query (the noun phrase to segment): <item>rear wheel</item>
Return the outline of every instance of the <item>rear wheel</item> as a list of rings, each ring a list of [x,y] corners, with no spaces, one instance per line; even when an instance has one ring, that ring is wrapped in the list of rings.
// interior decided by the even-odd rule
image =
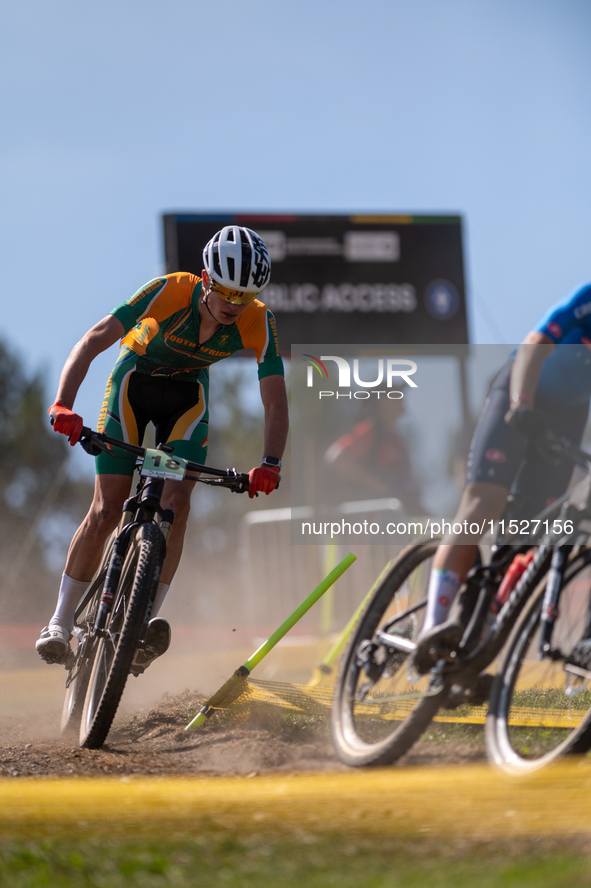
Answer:
[[[514,631],[492,691],[486,727],[487,752],[493,763],[510,773],[523,773],[535,770],[567,754],[586,752],[591,746],[591,681],[568,671],[568,656],[581,637],[591,589],[591,551],[586,550],[571,559],[565,573],[559,601],[559,614],[555,623],[552,638],[552,657],[539,660],[539,640],[542,606],[546,584],[545,580],[539,584]]]
[[[95,649],[89,638],[88,631],[84,629],[84,637],[79,642],[75,653],[76,661],[69,671],[66,683],[66,691],[62,713],[61,726],[61,732],[63,736],[74,735],[78,732],[87,687],[93,665]]]
[[[144,627],[148,619],[156,592],[162,564],[164,548],[162,534],[156,525],[148,523],[139,526],[132,534],[124,562],[116,595],[105,636],[97,640],[81,718],[79,741],[80,745],[87,748],[99,748],[105,741],[120,702],[134,655]]]
[[[388,646],[381,638],[381,631],[402,638],[401,647],[406,642],[415,642],[421,630],[424,618],[431,565],[439,540],[426,543],[420,543],[406,549],[389,566],[379,582],[374,594],[362,613],[344,653],[333,699],[331,727],[334,747],[341,761],[352,766],[388,765],[406,753],[427,727],[441,705],[444,691],[432,695],[426,694],[430,676],[417,676],[409,665],[413,644],[405,651]]]
[[[89,635],[101,598],[108,565],[116,535],[114,532],[107,544],[98,571],[77,607],[74,631],[75,647],[73,654],[75,660],[68,670],[66,689],[61,722],[61,731],[64,736],[78,734],[84,701],[93,664],[97,645],[92,643]]]

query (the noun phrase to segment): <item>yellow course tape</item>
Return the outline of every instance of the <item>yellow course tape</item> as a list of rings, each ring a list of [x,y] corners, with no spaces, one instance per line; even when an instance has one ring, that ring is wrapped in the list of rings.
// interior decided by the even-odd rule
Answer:
[[[245,692],[233,706],[244,707],[254,703],[271,705],[283,709],[311,714],[319,709],[323,715],[331,707],[333,693],[332,688],[248,679]],[[517,727],[573,728],[579,725],[587,714],[587,710],[579,709],[549,709],[530,707],[515,707],[511,710],[510,725]],[[378,717],[387,720],[401,720],[409,715],[416,704],[418,697],[407,699],[401,699],[376,703],[366,702],[356,707],[356,716]],[[470,707],[464,706],[458,711],[442,711],[434,718],[435,722],[467,724],[485,724],[487,711],[486,707]]]

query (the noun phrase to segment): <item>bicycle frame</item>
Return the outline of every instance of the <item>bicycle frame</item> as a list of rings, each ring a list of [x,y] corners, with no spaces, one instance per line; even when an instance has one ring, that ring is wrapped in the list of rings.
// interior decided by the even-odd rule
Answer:
[[[468,575],[467,584],[472,585],[478,597],[458,651],[451,652],[450,659],[440,659],[432,671],[433,676],[470,686],[475,684],[479,675],[491,664],[506,643],[532,592],[547,573],[548,582],[544,597],[542,630],[539,647],[539,658],[563,656],[561,652],[554,651],[551,644],[552,632],[557,616],[562,581],[569,557],[581,533],[580,525],[591,518],[591,473],[578,486],[542,512],[543,516],[560,513],[563,519],[573,519],[573,533],[563,538],[552,537],[538,545],[534,558],[518,581],[498,615],[491,632],[483,640],[481,634],[503,572],[517,554],[532,549],[532,543],[516,545],[505,544],[494,547],[490,563],[473,568]],[[426,604],[426,599],[399,615],[376,632],[376,642],[407,654],[412,653],[417,644],[391,632],[395,624]],[[591,457],[585,453],[587,467]]]
[[[98,451],[109,451],[114,446],[137,456],[137,467],[141,474],[135,495],[125,501],[121,518],[108,565],[100,605],[94,621],[93,636],[103,636],[118,587],[125,556],[133,529],[143,523],[157,521],[161,530],[165,546],[174,520],[174,512],[161,508],[161,500],[164,489],[165,479],[160,472],[145,471],[144,464],[148,455],[154,455],[154,451],[123,442],[83,426],[80,442],[84,449],[93,456]],[[169,476],[181,481],[185,476],[184,472],[210,474],[215,478],[190,477],[189,479],[212,485],[226,486],[239,494],[248,490],[248,475],[239,475],[235,469],[222,470],[168,456],[168,463],[175,464],[169,468],[174,474]],[[173,453],[173,447],[162,444],[156,448],[163,456]],[[91,589],[77,609],[76,618],[80,615],[90,599]],[[156,468],[160,468],[160,455],[152,460]],[[184,468],[182,475],[176,471]],[[94,582],[91,588],[97,588]]]
[[[162,444],[154,449],[128,444],[84,427],[80,439],[81,446],[92,456],[118,448],[134,455],[140,478],[134,493],[125,500],[119,524],[105,546],[98,572],[76,608],[73,633],[79,643],[65,664],[68,673],[62,719],[62,731],[79,730],[79,744],[88,748],[98,748],[106,739],[123,693],[128,676],[141,674],[157,649],[148,638],[151,615],[166,554],[166,544],[174,519],[173,511],[162,507],[162,498],[169,481],[193,481],[227,487],[234,492],[243,493],[249,488],[249,476],[232,469],[221,470],[206,466],[175,456],[172,446]],[[143,652],[148,655],[147,661],[140,662],[137,655]]]

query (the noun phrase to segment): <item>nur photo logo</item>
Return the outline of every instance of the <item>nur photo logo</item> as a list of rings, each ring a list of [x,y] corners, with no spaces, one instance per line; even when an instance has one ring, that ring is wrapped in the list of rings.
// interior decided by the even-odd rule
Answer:
[[[394,400],[401,399],[404,395],[402,391],[394,389],[394,385],[405,384],[415,389],[419,385],[411,378],[418,370],[417,363],[409,359],[393,358],[378,358],[374,379],[360,379],[360,359],[356,358],[351,359],[335,355],[322,355],[318,358],[312,355],[304,354],[301,359],[307,364],[307,388],[315,388],[316,370],[322,381],[330,379],[325,362],[334,362],[338,372],[338,389],[352,389],[352,381],[358,388],[354,391],[318,390],[318,398],[326,397],[368,399],[374,394],[378,399],[382,395]],[[369,372],[365,367],[364,374]],[[379,389],[383,384],[385,388]]]

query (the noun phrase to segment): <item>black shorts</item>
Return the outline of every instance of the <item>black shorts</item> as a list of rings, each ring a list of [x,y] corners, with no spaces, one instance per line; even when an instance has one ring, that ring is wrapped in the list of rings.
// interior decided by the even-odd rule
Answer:
[[[505,423],[504,418],[510,406],[510,393],[509,389],[512,361],[509,361],[496,376],[491,385],[471,443],[466,476],[466,484],[487,483],[500,485],[524,502],[524,517],[532,517],[565,492],[568,486],[574,466],[572,460],[563,457],[556,466],[538,453],[534,446],[529,445],[524,437]],[[538,393],[535,398],[534,408],[545,416],[548,429],[579,447],[586,424],[589,408],[589,403],[565,406],[552,403]]]
[[[136,370],[138,355],[124,348],[108,381],[97,429],[119,440],[141,446],[148,421],[154,423],[156,434],[156,444],[166,443],[173,447],[175,455],[202,464],[206,462],[209,420],[208,405],[209,378],[206,370],[202,371],[199,381],[191,382],[143,374]],[[96,458],[96,474],[133,475],[136,458],[114,448],[112,454],[102,453]]]

